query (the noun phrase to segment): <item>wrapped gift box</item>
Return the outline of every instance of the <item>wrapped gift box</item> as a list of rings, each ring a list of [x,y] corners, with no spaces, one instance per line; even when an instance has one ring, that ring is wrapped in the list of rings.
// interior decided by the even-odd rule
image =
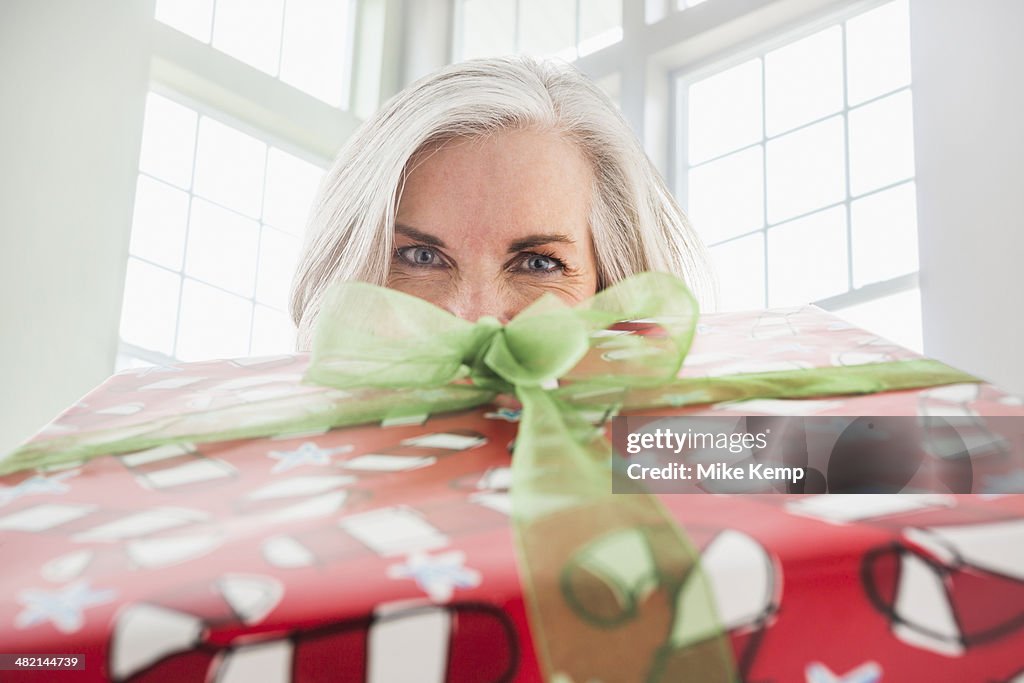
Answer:
[[[67,674],[0,671],[1,680],[52,680],[59,674],[85,681],[268,681],[472,682],[542,680],[515,561],[508,492],[510,455],[519,416],[515,409],[492,406],[455,413],[414,415],[370,425],[253,439],[171,445],[0,477],[0,650],[6,653],[84,655],[86,670]],[[1024,496],[1004,494],[1019,471],[976,486],[985,495],[779,496],[661,495],[660,500],[697,545],[743,681],[889,681],[1012,682],[1024,680]],[[37,440],[137,424],[146,419],[325,389],[299,384],[310,358],[300,355],[200,362],[116,374],[45,428]],[[906,360],[918,356],[813,307],[703,316],[682,375],[695,377]],[[1023,401],[983,382],[851,397],[757,400],[651,411],[665,414],[1024,416]]]

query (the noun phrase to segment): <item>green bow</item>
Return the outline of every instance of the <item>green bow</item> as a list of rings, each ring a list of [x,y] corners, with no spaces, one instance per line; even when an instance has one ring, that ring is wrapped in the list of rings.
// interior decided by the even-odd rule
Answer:
[[[706,378],[677,378],[692,340],[699,310],[683,282],[666,274],[644,273],[625,280],[571,308],[551,295],[539,299],[504,326],[491,317],[468,323],[418,298],[363,283],[338,283],[330,289],[322,307],[305,382],[315,384],[294,395],[145,421],[121,427],[31,442],[0,461],[0,474],[175,443],[220,441],[361,424],[396,417],[461,410],[489,403],[500,393],[515,394],[523,408],[513,461],[512,508],[522,580],[541,661],[550,680],[732,681],[736,678],[732,654],[692,543],[652,495],[612,495],[613,466],[601,423],[617,412],[752,398],[789,398],[868,393],[979,380],[934,361],[923,360]],[[649,321],[645,334],[622,334],[609,328],[620,321]]]
[[[616,411],[626,389],[662,386],[675,380],[693,337],[698,311],[694,298],[682,282],[667,275],[648,273],[622,282],[573,308],[547,294],[503,326],[491,317],[467,323],[417,298],[360,283],[332,289],[321,310],[307,380],[340,388],[365,387],[431,390],[456,386],[461,382],[493,392],[514,394],[523,406],[512,462],[512,509],[522,581],[540,658],[550,680],[677,680],[685,672],[688,680],[733,681],[733,660],[691,543],[651,495],[613,495],[610,450],[602,429],[593,425],[554,389],[568,381],[576,394],[601,395],[606,415]],[[658,326],[651,336],[607,334],[616,322],[640,318]],[[686,623],[702,626],[683,628],[681,605],[686,600]]]
[[[470,324],[414,297],[364,284],[349,284],[332,289],[323,306],[306,379],[339,388],[369,387],[427,391],[483,390],[516,395],[523,407],[512,463],[512,507],[522,579],[540,658],[550,680],[735,681],[732,649],[717,617],[713,599],[693,544],[652,495],[612,495],[613,470],[610,445],[590,418],[606,419],[619,410],[755,397],[785,397],[869,392],[974,379],[930,361],[695,379],[677,379],[699,317],[696,301],[681,281],[666,274],[645,273],[625,280],[572,308],[549,294],[528,307],[504,327],[491,317]],[[608,328],[621,321],[651,322],[649,334],[618,334]],[[435,412],[427,400],[417,411]],[[619,482],[618,490],[629,490],[629,482]]]
[[[698,307],[686,286],[679,280],[664,274],[646,273],[626,280],[571,308],[551,294],[540,298],[504,326],[490,316],[471,324],[420,299],[363,283],[348,283],[331,289],[322,305],[307,380],[336,387],[435,388],[466,378],[475,386],[498,392],[513,392],[562,380],[619,387],[660,385],[675,378],[693,337]],[[662,330],[658,337],[598,336],[619,321],[655,317]],[[580,362],[594,346],[613,352],[614,363],[580,366]]]

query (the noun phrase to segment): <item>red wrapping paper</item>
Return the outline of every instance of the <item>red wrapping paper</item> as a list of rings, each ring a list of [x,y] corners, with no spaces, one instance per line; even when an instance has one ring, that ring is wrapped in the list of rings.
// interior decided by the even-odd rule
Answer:
[[[532,681],[541,679],[522,597],[509,518],[508,468],[517,414],[492,407],[318,433],[161,448],[0,478],[0,652],[85,655],[85,672],[0,672],[0,680],[237,681]],[[997,481],[987,495],[845,496],[736,496],[662,495],[661,500],[698,546],[745,682],[915,681],[998,682],[1024,681],[1024,496],[1000,494]],[[301,355],[216,361],[126,372],[114,376],[55,420],[37,439],[128,423],[152,416],[307,390],[298,383],[309,357]],[[813,307],[703,317],[683,375],[725,374],[902,360],[918,356]],[[1024,415],[1023,401],[985,383],[861,396],[661,409],[656,414],[939,415]]]

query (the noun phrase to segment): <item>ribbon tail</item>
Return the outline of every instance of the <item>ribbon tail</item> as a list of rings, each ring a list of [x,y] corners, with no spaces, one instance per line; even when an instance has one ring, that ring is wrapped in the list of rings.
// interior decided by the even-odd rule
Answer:
[[[700,566],[699,553],[684,531],[651,495],[612,494],[612,451],[601,430],[588,423],[574,409],[538,388],[521,388],[516,392],[524,407],[513,459],[512,509],[523,588],[541,661],[549,681],[632,680],[665,683],[679,680],[729,683],[738,679],[729,638],[718,617],[710,585]]]
[[[162,446],[215,442],[314,432],[419,414],[452,412],[490,403],[495,393],[467,385],[451,385],[434,389],[381,390],[373,389],[346,391],[322,390],[253,402],[244,402],[196,412],[150,418],[122,426],[29,442],[0,459],[0,476],[32,468],[45,468],[81,462],[99,456],[124,454]]]
[[[586,383],[570,384],[556,391],[558,397],[582,408],[605,405],[610,395],[616,392],[624,410],[634,411],[667,407],[678,407],[755,399],[799,399],[838,396],[862,395],[964,383],[977,383],[983,380],[932,359],[907,360],[847,366],[825,367],[707,377],[682,377],[657,386],[637,386],[626,388],[607,388],[602,391]]]

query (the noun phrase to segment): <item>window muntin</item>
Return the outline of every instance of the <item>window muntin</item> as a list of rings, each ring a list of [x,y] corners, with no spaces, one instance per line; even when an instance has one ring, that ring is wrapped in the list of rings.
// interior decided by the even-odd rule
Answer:
[[[121,322],[122,351],[118,361],[119,368],[148,363],[292,352],[294,345],[294,327],[286,314],[287,294],[300,251],[306,215],[323,173],[323,168],[214,117],[158,93],[148,95]]]
[[[456,42],[454,52],[458,60],[518,53],[560,58],[571,61],[621,41],[622,37],[622,0],[456,0]]]
[[[306,93],[336,107],[347,108],[354,37],[355,0],[156,0],[155,19],[170,26]]]
[[[719,307],[724,310],[821,302],[834,310],[870,311],[873,329],[920,350],[916,207],[914,193],[913,122],[909,61],[909,29],[906,0],[897,0],[824,28],[709,75],[679,78],[681,144],[677,151],[677,190],[699,234],[709,247],[719,280]],[[898,325],[878,328],[885,307]]]

